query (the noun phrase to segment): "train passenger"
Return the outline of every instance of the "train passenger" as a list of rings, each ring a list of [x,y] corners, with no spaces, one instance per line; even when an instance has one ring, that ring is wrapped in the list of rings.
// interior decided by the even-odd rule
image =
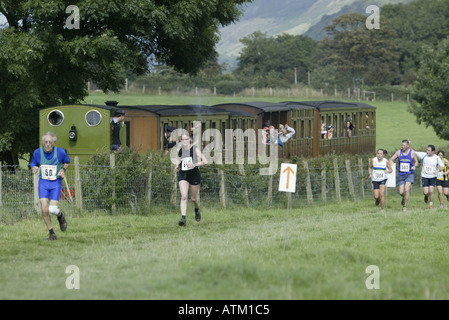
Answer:
[[[285,126],[281,124],[280,126],[279,124],[279,129],[278,144],[281,145],[285,144],[290,138],[292,138],[295,133],[296,133],[294,129],[286,124],[285,125]]]

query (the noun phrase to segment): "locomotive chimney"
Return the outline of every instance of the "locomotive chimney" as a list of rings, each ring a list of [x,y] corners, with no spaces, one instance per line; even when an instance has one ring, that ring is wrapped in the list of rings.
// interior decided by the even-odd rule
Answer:
[[[109,100],[105,102],[106,106],[115,107],[117,107],[118,103],[117,101],[113,101]]]

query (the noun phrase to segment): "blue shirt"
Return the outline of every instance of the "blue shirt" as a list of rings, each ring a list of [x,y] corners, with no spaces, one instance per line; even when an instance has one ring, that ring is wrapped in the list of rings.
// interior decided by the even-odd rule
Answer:
[[[32,159],[30,163],[30,167],[39,167],[41,163],[41,155],[40,148],[39,148],[34,151]],[[71,162],[69,157],[66,152],[63,148],[57,148],[57,159],[58,159],[60,163],[69,163]],[[53,148],[53,150],[49,153],[43,152],[44,155],[47,160],[51,160],[53,157],[55,148]]]

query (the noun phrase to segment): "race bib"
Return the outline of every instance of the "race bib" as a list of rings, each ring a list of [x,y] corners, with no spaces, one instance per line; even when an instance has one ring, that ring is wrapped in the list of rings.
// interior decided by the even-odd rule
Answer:
[[[57,179],[57,166],[55,165],[42,165],[40,166],[41,170],[41,178],[45,180],[49,180],[53,181]]]
[[[375,180],[385,180],[386,178],[385,171],[383,170],[374,170],[373,172],[373,176]]]
[[[192,164],[193,162],[193,161],[192,157],[190,157],[182,159],[181,168],[182,171],[186,171],[194,169],[193,168],[189,168],[188,165],[188,164]]]
[[[437,175],[437,179],[442,180],[443,180],[443,171],[439,171]]]
[[[410,164],[408,163],[400,163],[399,171],[402,172],[409,172],[410,170]]]
[[[423,170],[426,174],[433,175],[435,172],[434,166],[430,165],[424,165],[423,168]]]

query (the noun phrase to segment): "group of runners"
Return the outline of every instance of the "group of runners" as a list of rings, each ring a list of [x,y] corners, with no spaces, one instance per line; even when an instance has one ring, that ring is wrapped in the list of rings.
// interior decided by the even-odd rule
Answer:
[[[402,140],[401,149],[396,151],[390,159],[385,158],[386,152],[384,149],[378,149],[375,157],[370,162],[368,170],[371,181],[372,179],[373,191],[376,207],[380,204],[382,213],[385,209],[385,193],[387,178],[387,174],[391,173],[396,160],[398,163],[398,168],[397,181],[399,192],[402,198],[401,204],[403,208],[403,212],[407,210],[407,206],[410,196],[411,185],[414,184],[414,174],[420,163],[418,159],[420,159],[422,164],[421,176],[422,180],[422,186],[424,197],[424,201],[432,210],[434,203],[434,189],[437,188],[440,207],[444,208],[444,196],[449,200],[449,162],[444,156],[444,151],[435,152],[435,145],[428,145],[425,152],[416,151],[411,148],[409,140]]]
[[[51,132],[46,132],[42,137],[42,146],[34,151],[30,166],[34,174],[39,174],[39,180],[38,191],[41,207],[42,216],[49,233],[47,240],[58,240],[52,225],[51,215],[56,216],[60,226],[60,230],[64,232],[67,228],[67,223],[64,212],[58,207],[62,189],[62,181],[65,177],[65,173],[71,161],[65,150],[55,146],[57,136]],[[188,192],[190,191],[191,199],[194,205],[195,219],[198,223],[201,219],[201,214],[199,209],[198,196],[198,192],[201,181],[201,177],[199,167],[207,164],[207,160],[193,141],[187,133],[182,135],[181,140],[182,143],[178,153],[177,162],[175,169],[178,173],[178,182],[181,195],[180,207],[181,211],[181,219],[178,224],[185,227],[186,223]]]
[[[438,191],[440,206],[444,208],[443,201],[444,196],[449,200],[449,161],[445,159],[443,150],[435,153],[435,145],[430,145],[426,148],[426,152],[419,152],[412,149],[409,140],[403,140],[400,150],[396,151],[390,159],[385,158],[386,153],[385,149],[378,149],[376,155],[370,162],[368,170],[369,176],[372,181],[374,197],[377,205],[381,205],[381,212],[385,211],[385,194],[387,178],[387,174],[391,173],[396,160],[398,164],[398,172],[397,176],[399,192],[402,198],[401,204],[405,212],[410,196],[411,186],[414,182],[414,174],[420,163],[418,159],[422,161],[422,187],[424,195],[424,201],[428,204],[429,208],[433,207],[435,186]],[[57,216],[61,231],[67,230],[67,223],[64,212],[58,208],[62,187],[62,181],[65,177],[65,173],[70,163],[70,159],[65,150],[55,146],[56,136],[50,132],[46,132],[42,138],[42,147],[35,150],[30,165],[34,174],[39,174],[39,196],[43,218],[49,232],[48,240],[56,240],[57,238],[52,226],[50,215]],[[180,207],[181,213],[181,219],[178,224],[186,227],[187,204],[189,191],[194,207],[195,219],[198,223],[201,219],[201,214],[199,209],[198,192],[201,181],[199,167],[207,165],[207,159],[193,141],[189,134],[185,133],[181,138],[181,146],[177,154],[177,164],[174,169],[178,172],[178,182],[181,195]]]

